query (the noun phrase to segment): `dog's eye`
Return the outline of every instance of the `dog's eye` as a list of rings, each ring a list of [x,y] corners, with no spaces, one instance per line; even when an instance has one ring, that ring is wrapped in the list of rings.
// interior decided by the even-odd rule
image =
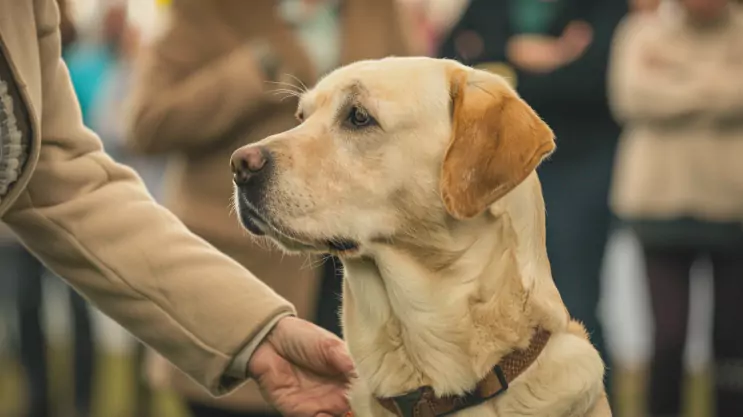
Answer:
[[[354,106],[350,111],[348,119],[351,124],[356,127],[362,127],[370,125],[375,121],[368,113],[365,109],[358,107]]]

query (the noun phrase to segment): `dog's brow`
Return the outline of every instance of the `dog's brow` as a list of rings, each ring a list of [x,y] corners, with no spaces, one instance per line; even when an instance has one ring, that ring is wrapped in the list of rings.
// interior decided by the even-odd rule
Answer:
[[[368,94],[368,91],[360,80],[354,80],[349,84],[341,90],[347,95],[352,97],[364,94]]]
[[[354,80],[344,87],[340,89],[341,95],[339,102],[340,103],[339,108],[338,106],[339,111],[353,103],[358,101],[360,97],[368,95],[368,91],[360,80]]]

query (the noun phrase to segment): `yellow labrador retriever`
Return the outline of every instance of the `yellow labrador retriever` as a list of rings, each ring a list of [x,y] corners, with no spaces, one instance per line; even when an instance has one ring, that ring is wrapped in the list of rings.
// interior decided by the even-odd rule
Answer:
[[[253,234],[270,238],[288,251],[335,252],[345,266],[342,319],[345,336],[360,377],[350,393],[355,417],[520,416],[566,417],[611,416],[603,384],[604,365],[580,324],[571,321],[551,276],[545,245],[545,208],[535,167],[556,148],[552,131],[501,77],[451,61],[422,58],[391,58],[360,62],[338,69],[300,97],[297,127],[237,150],[232,157],[237,207],[243,225]]]

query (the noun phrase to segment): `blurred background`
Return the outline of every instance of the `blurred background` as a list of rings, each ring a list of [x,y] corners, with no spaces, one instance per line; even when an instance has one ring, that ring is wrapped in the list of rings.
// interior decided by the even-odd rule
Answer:
[[[337,333],[339,270],[334,259],[308,263],[275,255],[245,241],[228,209],[229,177],[226,160],[234,148],[292,126],[293,100],[279,100],[336,67],[355,60],[393,55],[424,55],[451,58],[504,75],[557,133],[558,152],[541,169],[548,215],[548,248],[557,284],[572,314],[586,324],[610,367],[608,380],[616,415],[624,417],[659,416],[743,416],[743,349],[738,320],[743,317],[743,249],[740,216],[743,211],[743,173],[738,170],[743,138],[743,26],[738,4],[725,0],[205,0],[61,0],[64,52],[87,125],[100,135],[109,154],[139,171],[154,197],[166,204],[194,231],[242,263],[298,305],[301,314]],[[271,416],[250,386],[227,400],[212,401],[106,317],[69,292],[63,283],[30,259],[10,235],[0,238],[0,417]]]

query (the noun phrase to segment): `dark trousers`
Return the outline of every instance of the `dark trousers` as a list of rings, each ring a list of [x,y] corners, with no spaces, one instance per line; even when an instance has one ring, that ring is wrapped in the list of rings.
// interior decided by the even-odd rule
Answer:
[[[20,339],[20,359],[27,375],[29,405],[28,410],[28,417],[45,417],[50,415],[50,408],[48,400],[48,366],[46,358],[46,340],[42,328],[42,285],[45,269],[42,264],[20,245],[8,245],[0,248],[0,264],[3,268],[3,273],[8,274],[15,283],[17,290],[17,303]],[[85,300],[74,291],[69,290],[74,336],[74,404],[78,415],[87,416],[90,411],[94,357],[94,350],[90,316]]]
[[[740,323],[743,316],[743,249],[703,251],[692,247],[661,248],[657,247],[645,247],[644,252],[653,314],[655,343],[650,371],[650,380],[648,396],[650,413],[654,416],[680,416],[682,403],[682,384],[684,379],[683,354],[685,346],[689,313],[690,271],[694,261],[707,255],[712,263],[714,281],[713,350],[715,365],[715,394],[716,416],[721,417],[743,416],[743,334]]]
[[[593,143],[562,143],[553,157],[538,168],[546,207],[546,243],[554,281],[571,316],[585,324],[592,341],[607,364],[606,378],[607,392],[611,393],[611,362],[604,341],[603,330],[597,311],[601,291],[600,278],[604,255],[612,218],[608,205],[608,195],[615,148],[612,141],[600,142],[601,138],[592,138]]]

